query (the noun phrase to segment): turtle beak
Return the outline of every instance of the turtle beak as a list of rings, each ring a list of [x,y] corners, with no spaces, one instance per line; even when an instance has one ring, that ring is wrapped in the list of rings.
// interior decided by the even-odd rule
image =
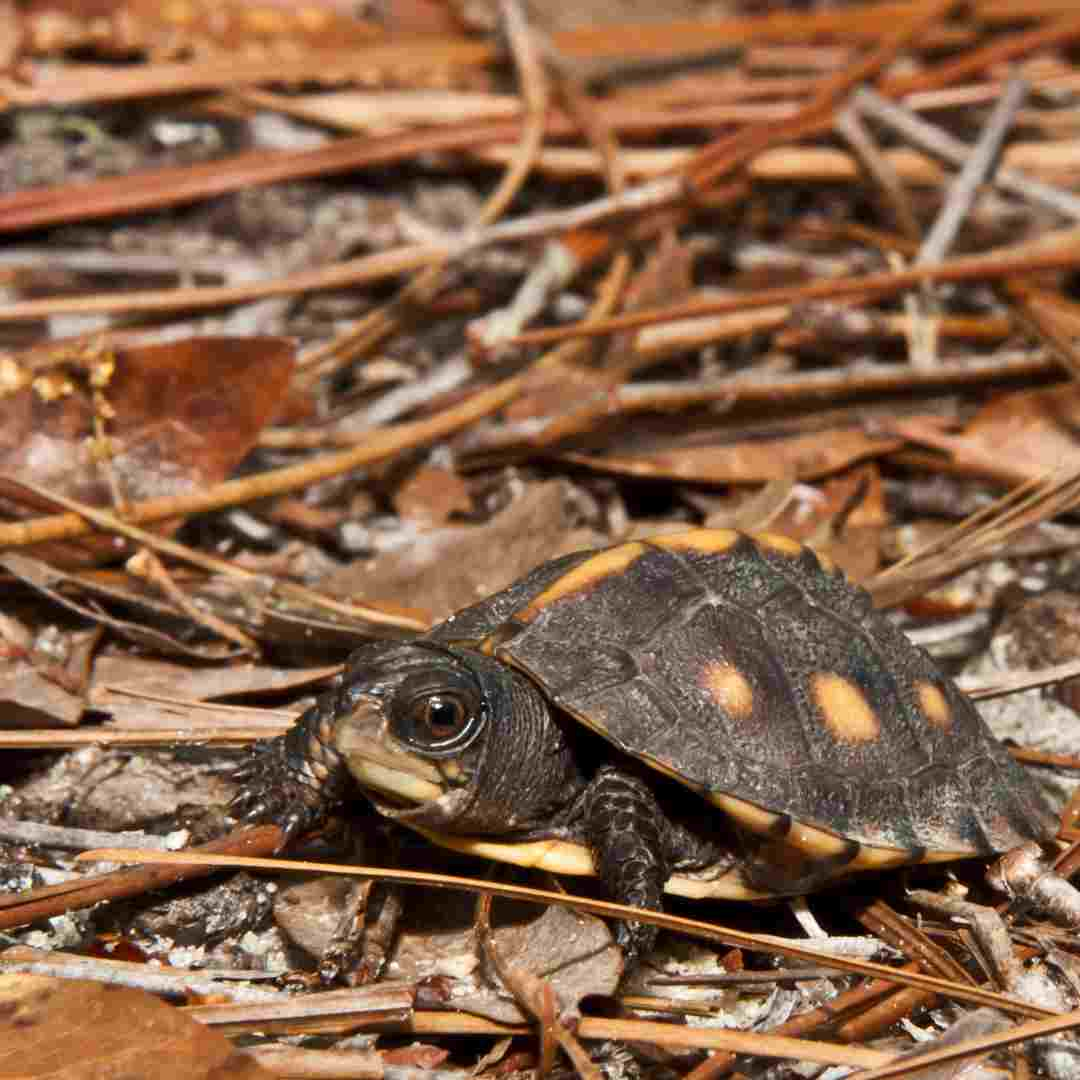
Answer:
[[[335,746],[345,759],[351,774],[366,791],[391,796],[411,804],[423,804],[438,800],[445,792],[445,778],[433,764],[403,750],[389,734],[387,722],[377,698],[362,698],[345,719],[339,722],[336,732]]]

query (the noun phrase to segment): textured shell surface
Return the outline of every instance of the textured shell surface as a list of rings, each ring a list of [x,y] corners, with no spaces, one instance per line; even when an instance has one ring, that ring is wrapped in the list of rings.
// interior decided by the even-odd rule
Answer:
[[[937,856],[997,852],[1053,832],[1052,816],[1032,782],[989,731],[973,706],[927,655],[871,605],[870,597],[810,551],[785,538],[725,531],[696,530],[575,554],[544,564],[517,583],[452,617],[429,633],[432,639],[482,650],[527,673],[557,706],[609,740],[618,750],[637,757],[762,832],[794,819],[866,846]]]

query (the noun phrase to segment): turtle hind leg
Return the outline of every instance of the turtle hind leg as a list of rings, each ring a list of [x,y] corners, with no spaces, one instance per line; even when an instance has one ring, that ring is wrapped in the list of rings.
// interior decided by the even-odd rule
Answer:
[[[586,841],[594,857],[598,874],[616,901],[649,910],[661,910],[664,885],[669,875],[669,823],[648,784],[642,779],[615,766],[605,766],[598,771],[584,794],[584,829]],[[633,921],[618,923],[615,939],[623,951],[625,969],[630,970],[654,945],[658,931],[655,926]]]
[[[806,895],[826,886],[843,874],[861,851],[858,841],[829,836],[820,830],[793,822],[789,815],[780,815],[777,819],[773,834],[766,836],[743,834],[741,865],[743,875],[752,888],[766,894],[777,897]],[[825,844],[814,843],[817,836],[824,837]]]

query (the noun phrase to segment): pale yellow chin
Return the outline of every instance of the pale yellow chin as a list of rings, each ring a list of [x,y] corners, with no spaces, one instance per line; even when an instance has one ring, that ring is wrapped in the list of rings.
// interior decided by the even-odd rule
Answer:
[[[336,748],[347,760],[350,772],[363,788],[416,804],[433,802],[445,793],[445,780],[439,769],[432,763],[403,750],[383,731],[373,730],[371,725],[345,725],[338,733]]]
[[[362,787],[417,804],[436,801],[444,793],[442,786],[415,774],[358,756],[349,756],[349,770]]]

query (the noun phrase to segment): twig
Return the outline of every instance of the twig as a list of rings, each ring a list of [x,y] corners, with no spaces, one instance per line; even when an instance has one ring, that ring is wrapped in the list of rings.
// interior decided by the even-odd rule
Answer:
[[[42,845],[64,849],[81,851],[90,848],[121,844],[169,851],[169,838],[136,831],[121,831],[113,832],[52,825],[0,816],[0,838],[14,843]]]
[[[927,1051],[918,1055],[906,1056],[903,1060],[859,1074],[859,1080],[884,1080],[914,1074],[929,1067],[980,1055],[1030,1040],[1066,1031],[1080,1026],[1080,1009],[1055,1018],[1023,1023],[1006,1031],[964,1041],[953,1045]]]
[[[928,27],[941,20],[954,5],[953,0],[927,0],[913,7],[915,14],[897,28],[893,28],[865,59],[829,79],[794,116],[769,127],[759,126],[744,129],[705,148],[684,172],[687,190],[700,192],[765,148],[778,142],[797,139],[822,130],[831,124],[831,114],[839,101],[861,83],[875,76]]]
[[[155,588],[180,611],[195,623],[237,645],[244,652],[255,656],[260,648],[252,637],[213,613],[202,609],[178,586],[158,557],[146,547],[142,547],[124,565],[128,573]],[[188,552],[199,555],[194,549],[186,548]]]
[[[976,700],[987,700],[1028,690],[1056,684],[1072,678],[1080,677],[1080,660],[1075,660],[1042,669],[1029,671],[1011,670],[989,682],[982,677],[972,685],[962,678],[958,680],[958,684],[971,697]]]
[[[863,124],[857,106],[853,105],[839,111],[835,121],[835,127],[838,133],[844,137],[885,196],[886,206],[905,237],[914,242],[918,241],[921,230],[906,189],[899,179],[897,173]]]
[[[1009,747],[1009,754],[1016,760],[1025,764],[1046,766],[1060,770],[1073,770],[1080,771],[1080,756],[1073,754],[1062,754],[1035,750],[1023,747]],[[984,695],[980,700],[986,700]]]
[[[829,1002],[803,1013],[783,1023],[773,1030],[771,1034],[801,1037],[821,1027],[835,1025],[848,1014],[858,1011],[863,1012],[887,995],[895,997],[896,987],[894,983],[875,979],[843,992]],[[736,1056],[729,1052],[719,1052],[712,1055],[688,1074],[686,1080],[715,1080],[730,1073],[735,1066]],[[918,965],[909,964],[900,969],[911,972],[919,970]]]
[[[854,104],[860,111],[888,125],[913,143],[958,166],[964,166],[972,149],[963,142],[871,89],[864,87],[855,92]],[[1080,198],[1066,191],[1034,179],[1013,168],[1003,167],[994,172],[989,182],[1001,189],[1021,197],[1034,204],[1043,206],[1074,220],[1080,220]]]
[[[472,1069],[440,1069],[387,1063],[381,1052],[371,1049],[315,1049],[278,1043],[268,1043],[260,1045],[244,1047],[238,1051],[275,1076],[286,1077],[299,1077],[322,1080],[473,1080],[476,1074]]]
[[[878,574],[865,584],[879,605],[897,604],[914,591],[925,590],[930,583],[938,581],[992,553],[1019,531],[1064,512],[1080,502],[1080,468],[1075,467],[1040,476],[1021,484],[909,556]]]
[[[179,560],[230,578],[264,583],[267,593],[280,595],[341,614],[348,613],[359,620],[411,630],[425,630],[430,620],[361,604],[345,604],[318,592],[286,580],[272,579],[232,562],[209,555],[188,546],[132,525],[110,512],[95,508],[63,495],[39,487],[26,481],[18,481],[0,475],[0,479],[12,490],[22,489],[65,507],[100,530],[114,533]]]
[[[101,901],[127,898],[163,888],[173,883],[207,877],[219,868],[188,861],[135,866],[61,884],[34,889],[29,892],[0,896],[0,930],[9,929],[72,910],[91,906]],[[274,825],[261,827],[236,831],[192,850],[209,854],[271,853],[281,844],[282,831]]]
[[[1016,111],[1021,107],[1029,89],[1027,83],[1015,77],[1008,84],[956,179],[950,186],[941,211],[922,246],[916,261],[917,267],[941,262],[951,247],[962,222],[969,212],[980,186],[985,183],[1000,155],[1001,147],[1014,119]]]
[[[0,730],[0,749],[45,749],[56,750],[95,745],[107,746],[246,745],[258,739],[273,737],[285,733],[292,723],[282,720],[272,724],[243,727],[197,727],[160,730],[125,730],[93,727],[76,731],[50,729],[40,730]]]
[[[498,219],[509,206],[529,175],[543,142],[549,94],[546,79],[534,50],[523,13],[512,0],[505,0],[504,17],[513,54],[521,82],[525,106],[524,127],[499,184],[481,208],[474,228],[488,226]],[[389,303],[377,309],[344,334],[304,358],[302,386],[328,375],[335,369],[370,351],[398,330],[406,313],[431,302],[441,283],[446,264],[456,253],[448,249],[440,257],[432,259]]]
[[[668,382],[642,382],[623,385],[589,397],[561,413],[516,424],[509,423],[491,432],[465,433],[458,452],[468,456],[526,450],[532,453],[592,429],[598,420],[647,412],[671,412],[708,404],[744,404],[841,400],[876,394],[900,393],[923,394],[950,387],[979,385],[1004,379],[1030,379],[1041,371],[1050,372],[1053,361],[1023,355],[961,362],[924,370],[872,363],[838,371],[815,371],[785,375],[753,374],[722,378]]]
[[[383,984],[301,995],[280,995],[272,1001],[220,1005],[214,1004],[190,1006],[183,1011],[201,1023],[228,1029],[249,1028],[270,1032],[279,1030],[282,1026],[306,1021],[339,1020],[347,1015],[353,1025],[368,1027],[407,1023],[414,1013],[416,987],[410,983]]]
[[[52,977],[93,981],[111,986],[125,986],[174,997],[186,997],[192,994],[225,998],[240,1005],[279,1002],[285,997],[280,991],[233,985],[204,971],[188,971],[156,968],[144,963],[127,962],[89,956],[82,956],[21,946],[16,946],[0,952],[0,972],[41,974]]]
[[[585,1039],[611,1039],[648,1042],[663,1046],[727,1050],[740,1054],[837,1064],[866,1068],[886,1060],[894,1060],[894,1055],[880,1050],[793,1038],[765,1033],[741,1032],[713,1028],[689,1027],[652,1021],[585,1017],[578,1024],[578,1034]]]
[[[952,282],[982,279],[996,279],[1053,269],[1068,269],[1080,264],[1080,246],[1074,245],[1036,250],[1000,249],[979,255],[948,260],[936,265],[921,266],[898,272],[888,272],[760,290],[755,293],[616,316],[586,328],[579,324],[562,328],[530,331],[517,336],[509,343],[521,346],[547,344],[580,334],[593,336],[641,327],[671,320],[721,314],[801,301],[858,297],[869,299],[895,295],[923,282]]]
[[[968,77],[1041,49],[1064,46],[1080,38],[1080,18],[1070,15],[1036,27],[1031,30],[1002,35],[999,39],[948,62],[934,65],[914,75],[893,77],[883,84],[881,92],[893,98],[950,85]]]

